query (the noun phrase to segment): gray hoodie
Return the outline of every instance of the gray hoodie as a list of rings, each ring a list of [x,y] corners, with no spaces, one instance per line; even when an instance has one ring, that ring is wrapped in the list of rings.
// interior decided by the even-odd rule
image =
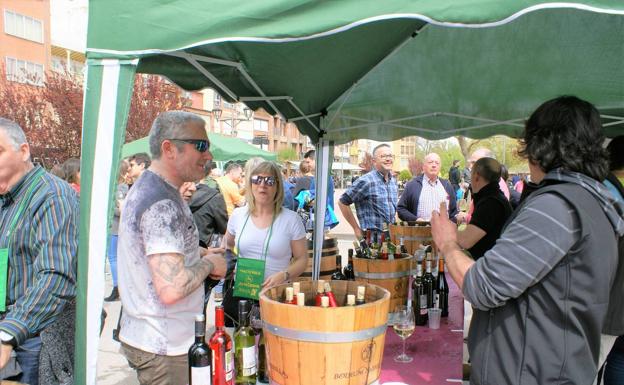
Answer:
[[[546,175],[541,187],[525,200],[513,214],[496,245],[472,266],[465,275],[463,288],[464,296],[476,308],[469,333],[469,349],[473,366],[471,384],[590,384],[595,377],[601,332],[606,315],[610,292],[618,263],[616,238],[624,233],[624,210],[601,183],[581,174],[554,170]]]

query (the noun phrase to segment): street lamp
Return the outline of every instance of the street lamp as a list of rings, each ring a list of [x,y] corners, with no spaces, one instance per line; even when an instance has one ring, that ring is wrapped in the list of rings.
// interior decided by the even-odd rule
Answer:
[[[225,118],[221,119],[223,111],[219,108],[211,110],[213,114],[217,121],[217,122],[222,121],[230,121],[231,133],[232,136],[237,136],[237,132],[235,129],[238,124],[243,121],[249,121],[253,113],[253,111],[246,107],[243,109],[244,118],[238,118],[239,113],[238,109],[234,108],[234,111],[229,118]]]

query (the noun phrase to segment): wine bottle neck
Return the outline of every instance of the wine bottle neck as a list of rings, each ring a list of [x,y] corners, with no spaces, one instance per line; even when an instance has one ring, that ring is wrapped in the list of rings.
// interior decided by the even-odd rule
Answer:
[[[221,306],[216,308],[215,317],[215,328],[218,330],[222,330],[224,327],[224,310]]]

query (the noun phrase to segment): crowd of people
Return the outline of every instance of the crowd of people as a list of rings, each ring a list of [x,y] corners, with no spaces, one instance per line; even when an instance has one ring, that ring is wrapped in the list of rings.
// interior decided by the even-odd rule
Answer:
[[[545,102],[528,118],[520,152],[528,161],[531,178],[508,182],[507,170],[487,148],[473,151],[463,169],[458,161],[452,163],[448,180],[440,177],[441,155],[432,152],[422,159],[422,172],[409,181],[400,197],[393,168],[394,157],[390,146],[382,144],[373,149],[371,170],[360,177],[339,197],[338,208],[358,239],[368,230],[383,232],[384,225],[398,221],[431,223],[433,237],[450,274],[474,309],[468,343],[472,366],[471,384],[502,384],[591,383],[603,367],[605,384],[620,384],[624,377],[624,317],[622,313],[624,265],[618,262],[624,250],[624,137],[615,138],[606,149],[599,114],[591,104],[574,97],[562,97]],[[305,270],[307,261],[305,217],[315,197],[315,154],[309,151],[300,164],[300,177],[291,181],[275,163],[254,157],[243,165],[232,161],[220,176],[215,172],[204,120],[190,112],[172,111],[161,113],[152,124],[149,136],[150,155],[137,154],[120,162],[107,254],[114,288],[105,301],[121,301],[122,309],[116,332],[125,356],[141,384],[186,384],[188,380],[187,350],[194,340],[194,316],[205,311],[206,300],[215,285],[220,284],[228,327],[238,323],[237,301],[245,298],[257,304],[259,290],[293,280]],[[73,158],[49,172],[31,162],[29,145],[20,126],[0,117],[0,366],[12,379],[31,384],[54,384],[69,380],[73,374],[73,336],[74,329],[80,181],[80,162]],[[249,282],[250,269],[262,277],[252,289],[239,283]],[[326,204],[333,213],[333,185],[330,181]],[[10,361],[19,364],[11,375]]]

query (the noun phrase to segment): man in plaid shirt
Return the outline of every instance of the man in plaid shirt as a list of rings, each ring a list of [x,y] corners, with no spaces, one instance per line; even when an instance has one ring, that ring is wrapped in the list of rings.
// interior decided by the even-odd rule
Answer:
[[[397,182],[392,173],[392,169],[394,156],[389,145],[381,144],[373,150],[374,169],[356,180],[339,199],[338,205],[343,216],[353,229],[357,239],[363,238],[363,229],[382,231],[384,223],[393,223],[395,219],[398,197]],[[350,204],[355,204],[358,219],[356,220],[350,208]]]

